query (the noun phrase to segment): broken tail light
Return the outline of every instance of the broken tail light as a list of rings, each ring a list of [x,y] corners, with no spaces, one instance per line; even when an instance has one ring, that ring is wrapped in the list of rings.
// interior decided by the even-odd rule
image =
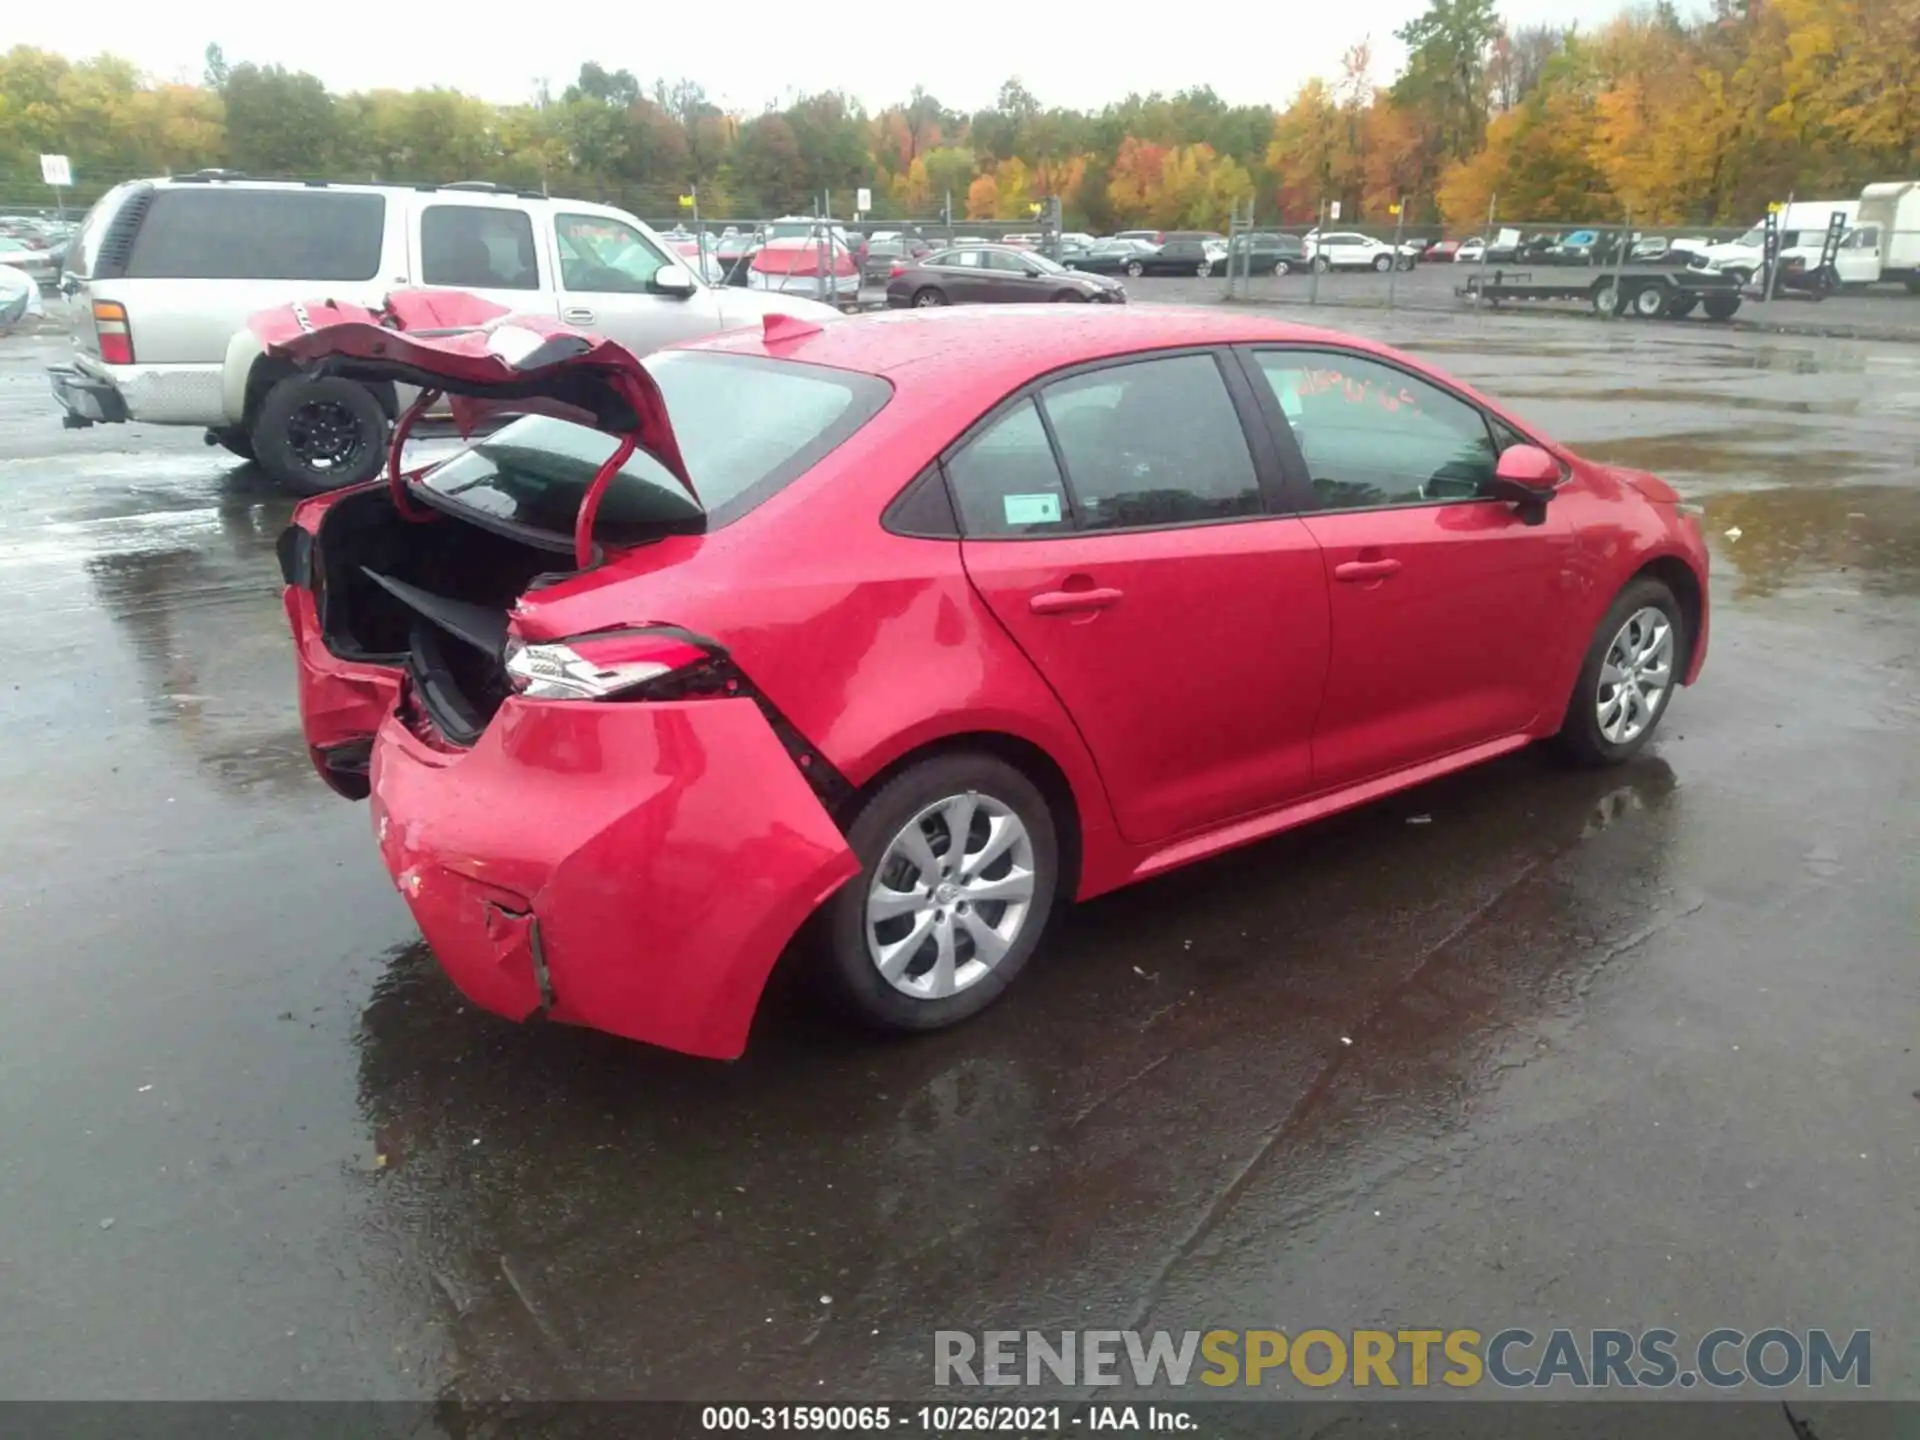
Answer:
[[[130,365],[134,363],[134,352],[128,317],[124,306],[118,302],[95,301],[91,307],[101,361],[113,365]]]
[[[666,676],[707,664],[715,658],[712,651],[683,633],[665,629],[633,629],[585,635],[554,642],[508,641],[504,666],[509,684],[518,695],[540,700],[597,700],[641,697],[636,694],[643,687]]]

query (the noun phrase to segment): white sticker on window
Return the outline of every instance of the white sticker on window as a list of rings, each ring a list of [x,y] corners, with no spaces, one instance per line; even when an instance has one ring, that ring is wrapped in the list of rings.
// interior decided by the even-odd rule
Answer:
[[[1005,524],[1017,525],[1057,523],[1061,518],[1059,497],[1051,493],[1007,495],[1003,497],[1003,511]]]

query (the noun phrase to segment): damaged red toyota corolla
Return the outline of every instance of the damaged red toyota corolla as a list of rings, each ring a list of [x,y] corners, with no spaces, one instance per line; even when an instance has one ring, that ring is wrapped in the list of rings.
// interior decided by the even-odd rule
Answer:
[[[1619,762],[1642,746],[1707,649],[1706,555],[1697,525],[1660,480],[1578,459],[1473,392],[1384,347],[1226,312],[936,310],[813,325],[785,320],[638,360],[615,345],[457,293],[397,293],[380,314],[318,303],[257,316],[260,338],[307,369],[446,393],[465,424],[489,410],[527,411],[445,462],[404,474],[373,484],[303,503],[281,546],[307,737],[322,777],[371,807],[382,856],[450,977],[478,1004],[516,1020],[540,1014],[705,1056],[738,1055],[769,972],[789,943],[865,1021],[898,1030],[946,1026],[986,1007],[1030,960],[1054,909],[1548,737],[1585,763]]]

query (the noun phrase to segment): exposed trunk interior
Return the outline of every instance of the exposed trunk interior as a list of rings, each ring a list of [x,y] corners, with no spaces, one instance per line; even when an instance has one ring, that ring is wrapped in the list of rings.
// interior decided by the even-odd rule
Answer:
[[[420,701],[446,738],[465,745],[475,739],[508,694],[501,650],[507,611],[539,577],[572,573],[571,543],[557,536],[550,546],[513,538],[441,513],[425,524],[401,517],[384,488],[345,498],[325,514],[315,552],[323,634],[330,651],[344,658],[406,666]]]

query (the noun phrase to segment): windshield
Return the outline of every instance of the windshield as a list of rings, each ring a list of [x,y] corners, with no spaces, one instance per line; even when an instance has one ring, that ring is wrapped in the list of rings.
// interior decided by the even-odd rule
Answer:
[[[668,534],[715,529],[741,516],[805,472],[875,415],[892,393],[889,384],[877,377],[812,365],[742,356],[669,352],[652,355],[643,363],[660,389],[700,504],[654,458],[637,451],[614,477],[595,516],[595,539],[607,544],[630,544]],[[449,503],[518,528],[571,535],[579,504],[595,475],[620,443],[612,434],[556,418],[529,416],[515,420],[427,473],[420,483]]]

